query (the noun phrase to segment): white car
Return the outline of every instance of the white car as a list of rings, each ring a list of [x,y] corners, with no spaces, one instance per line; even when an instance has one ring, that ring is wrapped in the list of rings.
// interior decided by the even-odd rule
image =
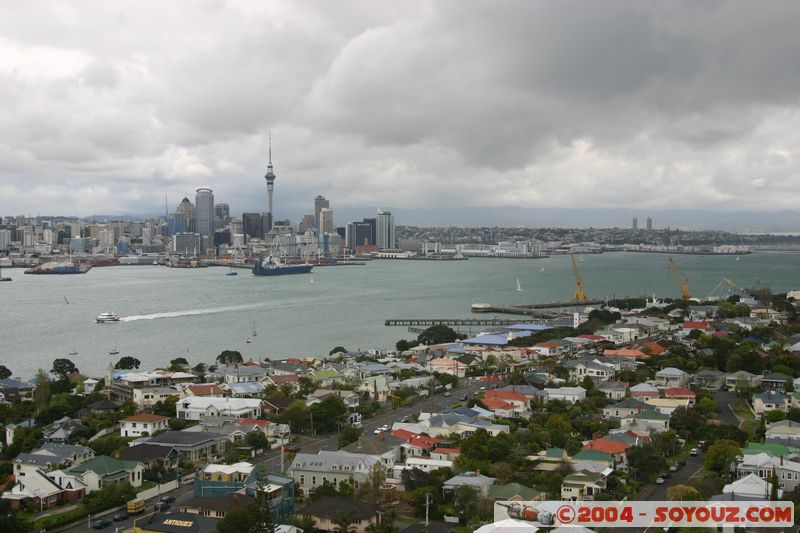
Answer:
[[[656,484],[664,484],[665,481],[664,480],[662,477],[658,477],[655,481]]]

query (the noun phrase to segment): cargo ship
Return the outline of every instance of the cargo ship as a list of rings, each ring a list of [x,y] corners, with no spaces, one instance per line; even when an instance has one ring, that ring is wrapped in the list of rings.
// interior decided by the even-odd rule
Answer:
[[[47,262],[39,265],[33,268],[24,271],[24,274],[56,274],[60,275],[65,274],[83,274],[89,271],[93,267],[85,263],[67,262]]]
[[[314,266],[310,264],[284,264],[276,261],[270,256],[265,259],[259,257],[255,262],[252,269],[252,273],[257,276],[268,276],[292,274],[301,274],[310,273]]]

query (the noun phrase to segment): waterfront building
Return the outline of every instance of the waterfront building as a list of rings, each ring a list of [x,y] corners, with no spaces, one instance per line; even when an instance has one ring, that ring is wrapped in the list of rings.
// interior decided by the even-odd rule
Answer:
[[[376,244],[381,249],[395,249],[395,222],[391,211],[384,209],[378,209],[376,220]]]
[[[213,246],[214,197],[212,189],[204,188],[200,188],[196,190],[195,215],[195,230],[201,237],[201,243],[200,250],[204,253]]]
[[[633,217],[632,222],[632,229],[633,231],[637,231],[638,229],[638,217]]]
[[[9,249],[12,241],[11,238],[11,230],[7,229],[0,229],[0,250],[4,251]]]
[[[366,221],[367,220],[360,222],[352,222],[347,225],[345,238],[347,249],[354,254],[356,253],[356,247],[365,245],[367,246],[375,244],[374,237],[374,233],[375,226]]]
[[[178,233],[172,236],[172,250],[173,254],[187,256],[196,256],[202,251],[202,236],[197,233]]]
[[[267,172],[265,175],[265,181],[266,179],[268,197],[267,201],[266,226],[266,232],[268,232],[272,229],[274,220],[273,203],[274,182],[276,178],[273,167],[271,156],[271,138],[270,136],[269,147],[269,151]]]

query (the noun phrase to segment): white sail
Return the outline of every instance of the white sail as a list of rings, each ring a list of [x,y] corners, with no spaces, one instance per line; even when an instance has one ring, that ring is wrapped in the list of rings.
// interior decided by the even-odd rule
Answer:
[[[524,290],[520,282],[519,278],[517,278],[516,281],[516,291],[519,292],[523,292]]]

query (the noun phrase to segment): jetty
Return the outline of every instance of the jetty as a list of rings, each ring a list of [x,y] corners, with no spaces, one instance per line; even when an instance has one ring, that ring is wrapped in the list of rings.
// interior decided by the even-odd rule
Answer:
[[[447,326],[500,326],[518,324],[520,320],[492,318],[469,318],[467,319],[385,319],[385,326],[404,326],[411,327],[444,325]]]

